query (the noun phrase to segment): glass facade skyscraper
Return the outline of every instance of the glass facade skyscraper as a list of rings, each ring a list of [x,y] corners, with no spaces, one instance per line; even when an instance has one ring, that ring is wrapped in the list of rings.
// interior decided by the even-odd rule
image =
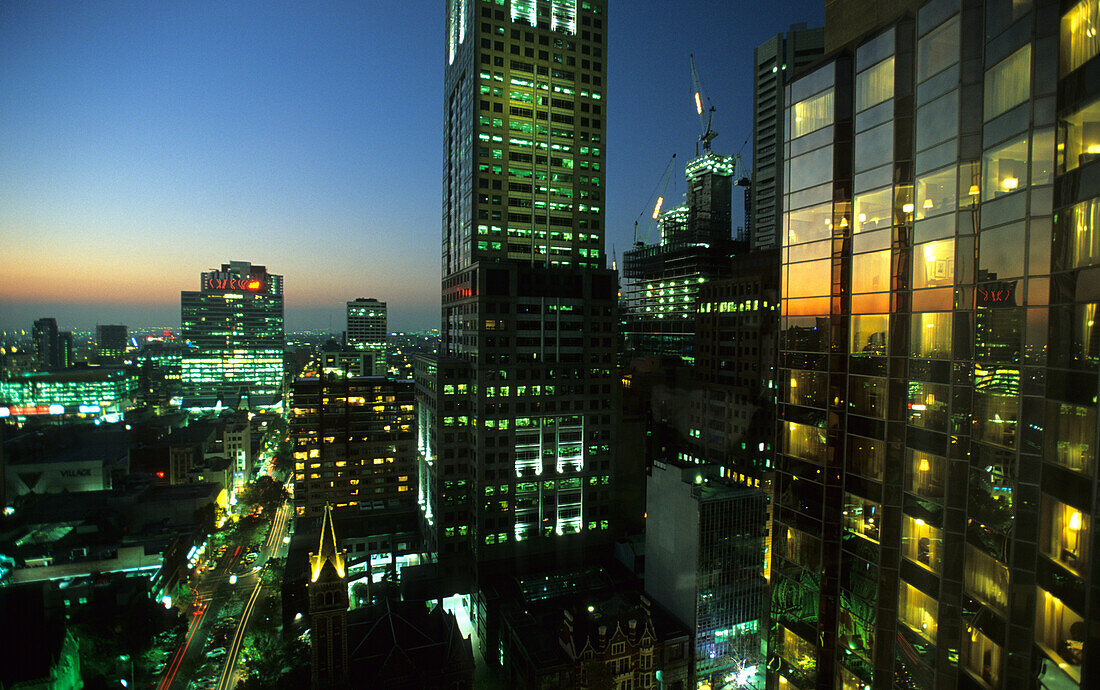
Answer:
[[[268,405],[277,403],[282,391],[284,335],[283,276],[267,273],[266,267],[243,262],[231,262],[202,273],[200,291],[181,291],[181,339],[190,345],[182,357],[181,372],[184,395],[193,398],[209,398],[221,395],[249,394],[252,404]]]
[[[450,0],[446,6],[442,317],[442,357],[418,360],[417,393],[420,406],[421,500],[429,549],[443,562],[456,559],[468,564],[507,560],[519,567],[533,566],[536,555],[576,553],[609,539],[612,414],[611,397],[616,297],[614,273],[604,268],[603,183],[605,115],[606,2],[583,0]]]
[[[1100,346],[1093,327],[1100,263],[1094,145],[1100,62],[1097,3],[931,1],[847,45],[785,87],[780,392],[774,511],[770,686],[780,688],[1088,688],[1098,683],[1094,632],[1100,621],[1095,595],[1096,407]]]

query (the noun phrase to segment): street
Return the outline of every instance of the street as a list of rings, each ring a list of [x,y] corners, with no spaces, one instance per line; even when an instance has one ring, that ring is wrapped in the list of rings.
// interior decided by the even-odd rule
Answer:
[[[214,557],[215,568],[195,575],[195,598],[190,610],[190,620],[187,632],[165,669],[157,689],[164,690],[232,689],[243,675],[239,664],[241,653],[257,602],[272,593],[278,594],[278,584],[264,585],[261,579],[270,559],[286,549],[283,541],[290,519],[292,506],[285,500],[273,514],[264,517],[271,522],[271,528],[256,557],[249,560],[247,535],[237,535],[239,543],[229,544],[221,555]]]

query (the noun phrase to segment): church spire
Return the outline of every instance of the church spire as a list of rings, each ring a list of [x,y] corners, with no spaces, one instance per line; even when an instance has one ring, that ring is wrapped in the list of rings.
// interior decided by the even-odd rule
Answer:
[[[324,513],[318,549],[316,553],[311,553],[309,557],[311,569],[311,582],[317,582],[323,570],[326,563],[331,563],[337,576],[342,579],[346,575],[344,551],[338,548],[336,540],[332,515],[332,505],[326,505]]]

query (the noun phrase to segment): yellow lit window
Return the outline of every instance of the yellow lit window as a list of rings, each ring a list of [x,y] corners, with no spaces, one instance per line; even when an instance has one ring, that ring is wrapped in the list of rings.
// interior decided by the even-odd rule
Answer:
[[[1083,618],[1056,597],[1041,588],[1037,587],[1035,633],[1036,643],[1072,677],[1074,681],[1080,683],[1086,631]]]
[[[903,515],[902,552],[903,556],[933,572],[940,573],[942,569],[942,534],[940,530],[927,523],[924,519]]]
[[[1043,495],[1041,503],[1039,548],[1041,552],[1070,571],[1081,576],[1085,574],[1088,560],[1089,530],[1090,516],[1077,508],[1065,504],[1047,495]]]
[[[1100,52],[1100,38],[1097,33],[1100,28],[1100,7],[1092,0],[1085,0],[1078,3],[1062,17],[1060,29],[1060,45],[1061,49],[1060,64],[1060,74],[1064,76],[1082,65]]]
[[[964,584],[968,593],[976,599],[982,601],[998,612],[1005,613],[1007,605],[1008,581],[1008,567],[975,547],[968,544],[966,548],[964,575]]]
[[[938,602],[911,585],[903,582],[900,590],[898,612],[899,620],[915,632],[935,644],[937,635]]]

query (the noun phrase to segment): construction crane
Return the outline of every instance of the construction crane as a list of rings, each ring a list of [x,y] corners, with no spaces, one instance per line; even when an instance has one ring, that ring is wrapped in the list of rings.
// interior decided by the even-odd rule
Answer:
[[[704,152],[710,150],[710,143],[719,133],[713,129],[713,116],[716,110],[704,91],[694,60],[694,55],[690,54],[694,102],[697,114],[700,120],[701,133],[699,139],[702,143]],[[696,148],[696,156],[700,152]]]
[[[651,214],[640,237],[639,232],[639,221],[646,212],[647,207],[641,211],[634,224],[634,247],[642,246],[646,244],[660,214],[665,200],[664,196],[670,181],[676,154],[673,153],[667,165],[662,177],[650,198],[656,197]]]

